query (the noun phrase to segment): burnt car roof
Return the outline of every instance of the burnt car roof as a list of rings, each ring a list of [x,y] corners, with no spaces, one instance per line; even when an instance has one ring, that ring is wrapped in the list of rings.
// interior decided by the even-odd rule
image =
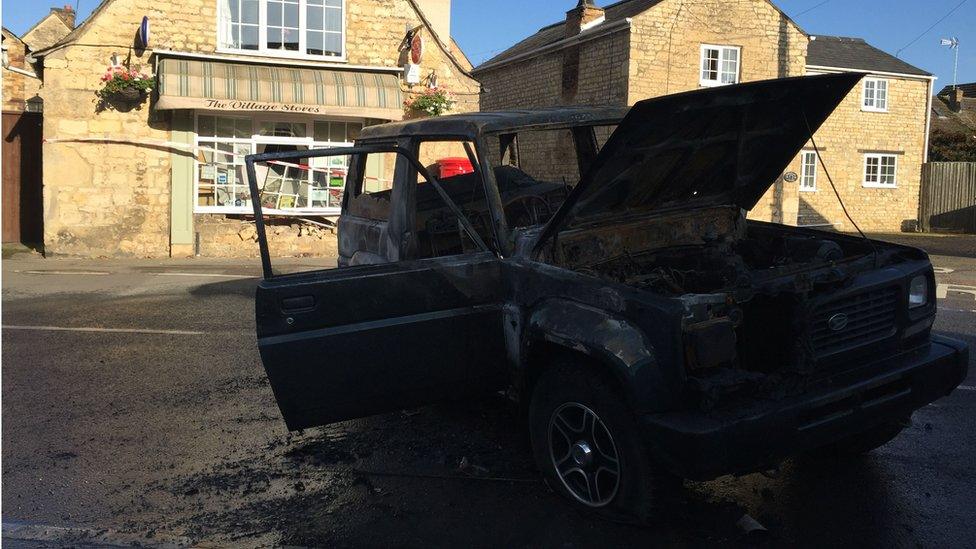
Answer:
[[[448,115],[430,118],[391,123],[363,128],[359,140],[391,139],[403,136],[468,136],[526,130],[596,125],[610,125],[618,123],[631,108],[626,106],[600,107],[582,107],[572,106],[493,112],[482,112]]]

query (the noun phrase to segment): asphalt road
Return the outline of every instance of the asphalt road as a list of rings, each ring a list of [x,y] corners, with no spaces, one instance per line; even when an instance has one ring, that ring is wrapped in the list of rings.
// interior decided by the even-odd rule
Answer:
[[[255,349],[252,291],[259,268],[251,261],[91,261],[12,259],[3,261],[2,361],[2,515],[5,546],[160,544],[367,546],[698,546],[742,542],[735,522],[746,512],[768,528],[772,546],[972,547],[976,507],[976,470],[972,467],[976,438],[976,376],[972,373],[962,389],[916,413],[911,426],[897,440],[840,470],[788,461],[775,478],[758,475],[687,484],[680,500],[649,527],[617,524],[578,513],[538,481],[519,419],[502,399],[444,404],[289,434],[281,421]],[[976,293],[965,293],[976,286],[976,238],[914,240],[940,253],[933,258],[944,290],[936,329],[976,345]],[[35,327],[79,328],[75,332]]]

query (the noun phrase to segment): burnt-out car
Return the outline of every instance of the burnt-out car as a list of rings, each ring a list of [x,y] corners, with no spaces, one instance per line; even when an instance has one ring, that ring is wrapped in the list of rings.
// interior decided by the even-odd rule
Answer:
[[[645,512],[665,481],[676,478],[707,479],[770,469],[789,456],[818,452],[840,456],[866,452],[894,438],[917,409],[951,392],[965,378],[969,351],[963,343],[930,333],[936,313],[934,269],[923,251],[859,237],[748,220],[746,216],[861,77],[839,74],[751,83],[651,99],[629,108],[573,108],[455,115],[365,128],[354,148],[247,157],[265,274],[256,294],[257,335],[264,366],[288,428],[299,429],[490,391],[505,391],[524,409],[537,466],[563,495],[586,507]],[[350,159],[339,229],[339,269],[281,275],[274,273],[261,213],[254,163],[343,154]],[[469,159],[471,172],[438,179],[430,172],[440,153]]]

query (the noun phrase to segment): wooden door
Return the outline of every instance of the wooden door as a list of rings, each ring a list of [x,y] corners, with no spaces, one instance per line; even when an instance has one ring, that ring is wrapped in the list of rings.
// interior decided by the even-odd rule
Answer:
[[[40,113],[16,112],[4,111],[2,115],[2,239],[4,243],[14,242],[37,246],[43,243],[43,200],[41,174],[42,134],[42,117]]]

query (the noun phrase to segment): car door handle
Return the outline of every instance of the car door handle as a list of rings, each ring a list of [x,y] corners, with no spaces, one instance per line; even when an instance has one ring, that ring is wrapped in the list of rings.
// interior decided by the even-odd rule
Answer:
[[[306,296],[302,296],[283,298],[281,301],[281,307],[282,311],[287,313],[311,310],[315,308],[315,297],[307,294]]]

